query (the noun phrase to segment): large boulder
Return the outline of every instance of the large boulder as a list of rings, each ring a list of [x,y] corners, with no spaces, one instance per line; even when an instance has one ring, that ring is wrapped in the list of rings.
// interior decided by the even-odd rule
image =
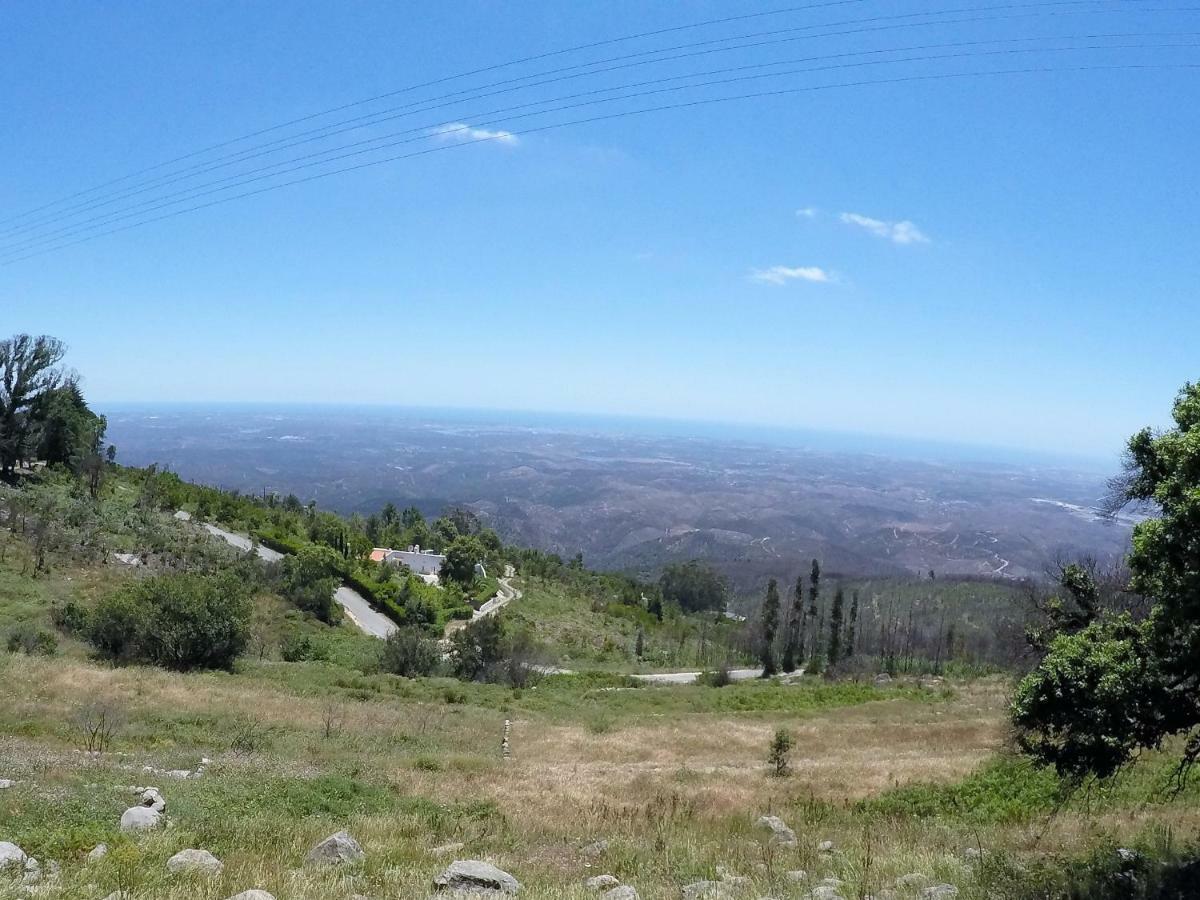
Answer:
[[[771,831],[770,843],[792,847],[797,846],[797,838],[793,830],[779,817],[772,815],[764,815],[759,818],[757,822],[758,827]]]
[[[162,823],[162,813],[149,806],[137,806],[127,809],[122,815],[120,821],[120,827],[122,831],[131,832],[153,829]]]
[[[28,858],[26,853],[17,845],[6,841],[0,841],[0,871],[11,867],[23,869]]]
[[[357,841],[347,831],[339,831],[320,842],[310,850],[306,858],[306,862],[311,865],[338,865],[362,861],[365,857],[365,853]]]
[[[514,894],[520,891],[521,885],[514,876],[489,863],[476,860],[456,860],[434,879],[434,888],[473,893],[490,892]]]
[[[223,863],[210,852],[202,849],[186,849],[180,851],[169,858],[166,863],[167,870],[173,874],[195,872],[211,876],[219,875],[223,869]]]

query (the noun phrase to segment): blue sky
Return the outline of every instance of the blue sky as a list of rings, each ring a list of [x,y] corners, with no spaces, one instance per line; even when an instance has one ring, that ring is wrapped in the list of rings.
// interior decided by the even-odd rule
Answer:
[[[1162,422],[1181,383],[1200,376],[1199,69],[1077,69],[1083,65],[1200,63],[1197,47],[1149,47],[967,58],[821,71],[604,106],[599,113],[736,93],[938,73],[1054,65],[1054,72],[834,88],[634,116],[521,135],[523,128],[596,113],[563,113],[485,126],[517,135],[468,145],[433,129],[524,100],[525,94],[475,101],[390,126],[430,126],[418,146],[448,149],[183,215],[0,267],[0,332],[50,332],[64,339],[94,401],[343,401],[609,413],[834,429],[1107,456],[1138,426]],[[568,46],[784,5],[780,3],[519,2],[100,4],[49,1],[8,7],[0,34],[0,93],[5,99],[0,161],[0,218],[258,128],[434,78]],[[545,88],[539,98],[721,67],[970,41],[1011,41],[979,48],[1200,42],[1200,13],[1139,11],[1137,2],[1036,6],[978,21],[828,36],[630,70]],[[622,43],[443,85],[414,96],[431,96],[576,62],[742,33],[994,4],[861,1]],[[1153,33],[1155,37],[1082,39],[1080,35]]]

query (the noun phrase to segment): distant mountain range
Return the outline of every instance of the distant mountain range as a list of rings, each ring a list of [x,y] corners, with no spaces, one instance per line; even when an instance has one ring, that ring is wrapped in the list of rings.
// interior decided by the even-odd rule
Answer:
[[[757,587],[766,576],[793,579],[816,556],[828,571],[857,576],[910,573],[1009,578],[1040,576],[1055,559],[1089,556],[1112,561],[1126,551],[1133,517],[1104,521],[1093,510],[1104,490],[1103,475],[1024,461],[971,462],[960,447],[947,452],[908,443],[897,453],[832,450],[830,439],[767,440],[723,435],[688,436],[683,429],[566,418],[505,421],[504,416],[370,408],[110,408],[109,433],[124,463],[159,463],[190,479],[247,492],[278,491],[345,512],[375,513],[385,502],[417,506],[430,515],[451,504],[468,505],[510,541],[571,555],[581,550],[590,566],[652,573],[666,561],[696,558],[712,561],[741,588]]]

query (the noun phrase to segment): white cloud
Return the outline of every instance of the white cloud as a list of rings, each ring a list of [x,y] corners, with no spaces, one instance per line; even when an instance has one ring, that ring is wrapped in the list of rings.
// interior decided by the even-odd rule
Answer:
[[[807,207],[796,210],[797,217],[811,219],[815,218],[820,211],[814,207]]]
[[[490,140],[509,146],[517,146],[520,142],[518,136],[508,131],[473,127],[464,123],[451,123],[432,130],[430,134],[440,140],[447,141],[469,142]]]
[[[766,269],[754,269],[748,277],[752,281],[766,284],[781,285],[797,280],[815,283],[827,283],[833,280],[833,276],[825,270],[817,266],[801,267],[774,266]]]
[[[839,217],[842,223],[861,228],[877,236],[890,240],[894,243],[904,245],[916,243],[929,243],[930,239],[913,222],[906,220],[891,222],[877,219],[855,213],[843,212]]]

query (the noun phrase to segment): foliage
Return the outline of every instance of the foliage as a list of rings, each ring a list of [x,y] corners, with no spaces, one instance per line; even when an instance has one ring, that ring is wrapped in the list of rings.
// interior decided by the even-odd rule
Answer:
[[[58,650],[58,638],[51,632],[28,623],[24,623],[16,627],[9,632],[6,642],[6,648],[9,653],[22,652],[29,655],[53,656]]]
[[[426,637],[417,627],[406,627],[398,629],[387,637],[381,654],[380,665],[382,671],[410,678],[434,674],[440,664],[440,652],[437,644]]]
[[[774,650],[774,644],[779,624],[780,614],[780,600],[776,579],[770,579],[767,590],[767,594],[761,610],[760,660],[763,668],[763,677],[770,677],[776,674],[777,669]]]
[[[790,732],[784,728],[780,728],[775,731],[769,746],[768,762],[775,777],[782,777],[790,774],[790,755],[793,748],[794,741]]]
[[[1129,441],[1124,476],[1116,485],[1115,508],[1129,501],[1155,505],[1160,513],[1135,525],[1129,564],[1131,590],[1152,600],[1149,615],[1139,621],[1128,612],[1112,613],[1098,607],[1096,586],[1084,567],[1064,567],[1062,581],[1070,602],[1051,606],[1048,627],[1035,635],[1035,646],[1048,648],[1039,666],[1021,683],[1013,702],[1013,716],[1022,746],[1038,760],[1055,766],[1062,774],[1110,776],[1131,760],[1140,748],[1157,748],[1170,735],[1190,733],[1181,764],[1181,777],[1200,755],[1200,577],[1200,395],[1200,385],[1186,384],[1177,397],[1173,412],[1175,428],[1158,435],[1145,428]]]
[[[101,600],[94,611],[90,638],[97,649],[113,659],[146,662],[181,670],[200,668],[229,668],[248,643],[250,608],[249,592],[242,581],[229,575],[209,576],[190,574],[157,576],[128,586]]]
[[[479,540],[473,536],[455,536],[445,549],[445,559],[442,564],[440,576],[443,581],[452,581],[465,588],[471,585],[475,577],[475,565],[484,559],[484,550]]]
[[[659,586],[663,600],[676,603],[684,612],[721,611],[726,608],[728,597],[728,587],[721,575],[713,568],[695,561],[676,563],[665,566],[659,580]]]
[[[282,563],[281,592],[299,608],[314,615],[323,622],[335,624],[341,620],[341,608],[334,599],[334,593],[338,586],[339,556],[330,546],[308,545],[300,548],[295,554],[285,557]]]

